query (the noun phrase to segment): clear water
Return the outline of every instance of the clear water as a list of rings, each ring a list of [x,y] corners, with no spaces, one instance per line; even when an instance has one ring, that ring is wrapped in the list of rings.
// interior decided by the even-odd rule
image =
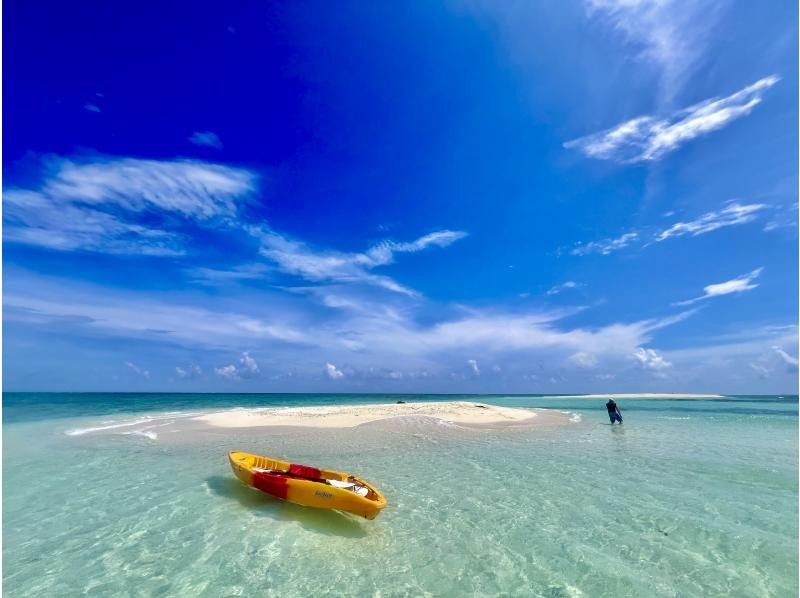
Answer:
[[[433,595],[438,596],[792,596],[798,593],[798,397],[748,397],[702,401],[660,400],[620,401],[626,425],[609,427],[602,400],[480,396],[482,402],[511,406],[552,407],[581,415],[563,429],[478,431],[422,422],[369,424],[353,430],[300,431],[294,430],[217,430],[201,438],[181,432],[181,412],[256,405],[395,402],[395,396],[267,395],[5,395],[3,416],[3,591],[8,596],[98,595],[167,596]],[[225,452],[234,448],[355,472],[379,485],[391,504],[375,521],[283,503],[243,486],[230,474]]]

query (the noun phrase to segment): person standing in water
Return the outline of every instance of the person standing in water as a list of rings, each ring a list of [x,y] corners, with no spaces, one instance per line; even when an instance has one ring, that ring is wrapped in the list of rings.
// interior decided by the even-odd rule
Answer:
[[[612,425],[617,421],[622,425],[623,421],[620,410],[613,398],[609,398],[609,400],[606,404],[607,411]]]

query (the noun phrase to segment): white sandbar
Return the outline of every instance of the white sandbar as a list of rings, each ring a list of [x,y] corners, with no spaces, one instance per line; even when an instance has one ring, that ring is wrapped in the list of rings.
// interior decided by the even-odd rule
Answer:
[[[513,408],[470,402],[456,401],[452,402],[414,402],[398,404],[378,404],[240,409],[207,414],[194,418],[211,426],[227,428],[243,428],[269,426],[295,426],[325,428],[347,428],[374,421],[403,416],[418,416],[431,417],[458,424],[511,424],[519,422],[554,425],[568,422],[568,416],[554,410]]]

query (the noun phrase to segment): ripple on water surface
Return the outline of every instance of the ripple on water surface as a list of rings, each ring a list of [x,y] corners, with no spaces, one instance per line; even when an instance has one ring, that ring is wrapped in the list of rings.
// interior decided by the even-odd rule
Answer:
[[[432,425],[426,421],[377,423],[348,430],[219,430],[202,438],[181,435],[180,413],[167,420],[138,416],[139,423],[69,436],[64,432],[124,424],[124,417],[18,423],[4,429],[4,590],[10,596],[75,595],[299,595],[325,593],[380,595],[702,596],[707,595],[795,595],[797,591],[797,464],[796,421],[778,415],[752,426],[739,415],[627,411],[625,427],[603,425],[597,412],[581,411],[582,419],[563,429],[491,431]],[[390,507],[373,522],[336,512],[308,509],[273,499],[238,483],[229,471],[225,452],[234,448],[350,471],[375,482],[388,497]],[[124,433],[154,431],[152,437]]]

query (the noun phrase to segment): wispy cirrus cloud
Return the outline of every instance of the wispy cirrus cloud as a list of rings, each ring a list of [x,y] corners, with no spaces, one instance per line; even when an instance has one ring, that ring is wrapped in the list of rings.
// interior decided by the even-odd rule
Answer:
[[[431,247],[437,247],[444,248],[467,236],[466,232],[460,231],[442,230],[427,234],[411,242],[384,241],[371,248],[359,259],[365,266],[372,267],[393,263],[395,253],[415,253]]]
[[[598,253],[602,255],[608,255],[613,252],[620,250],[628,246],[639,238],[639,233],[635,232],[623,233],[620,237],[586,243],[575,246],[570,252],[572,255],[581,256],[588,255],[594,253]]]
[[[573,364],[586,369],[591,369],[596,367],[598,363],[598,359],[596,355],[584,351],[580,351],[575,353],[569,357],[569,361]]]
[[[798,223],[798,204],[796,201],[787,205],[781,206],[775,206],[776,212],[770,220],[763,227],[764,233],[786,228],[792,228],[797,229]]]
[[[617,354],[627,349],[631,351],[648,340],[651,333],[684,320],[694,314],[693,309],[669,317],[614,324],[592,329],[584,328],[562,328],[558,324],[569,312],[558,311],[515,314],[497,314],[477,312],[462,318],[443,321],[428,327],[420,328],[404,320],[392,322],[377,318],[370,322],[361,319],[358,324],[362,338],[369,347],[391,347],[393,351],[419,354],[477,348],[494,351],[521,351],[543,349],[559,349],[600,354],[606,353]]]
[[[348,368],[333,367],[349,380],[350,372],[389,367],[393,371],[408,372],[424,369],[434,372],[462,371],[471,358],[479,370],[477,355],[484,355],[487,361],[502,359],[511,372],[515,367],[528,368],[539,360],[563,360],[582,352],[572,362],[587,368],[596,357],[598,365],[625,361],[638,347],[647,345],[657,331],[682,321],[693,314],[693,310],[658,319],[611,323],[600,327],[574,327],[564,321],[575,310],[531,311],[508,313],[484,310],[442,314],[432,320],[419,314],[402,295],[395,298],[407,306],[393,313],[378,309],[319,311],[318,296],[301,294],[287,301],[283,291],[272,289],[240,305],[242,312],[230,305],[211,300],[208,307],[184,304],[184,298],[164,296],[158,300],[131,291],[98,292],[101,287],[65,284],[57,280],[50,283],[37,277],[30,283],[16,275],[14,289],[4,296],[5,315],[8,325],[34,327],[89,338],[131,339],[184,357],[189,349],[198,355],[190,362],[201,365],[220,379],[244,379],[256,372],[245,359],[267,351],[272,356],[268,376],[276,369],[298,368],[318,377],[320,364],[348,362]],[[236,361],[203,358],[221,351],[241,355]],[[168,375],[190,380],[190,369],[180,366],[185,375],[170,367]]]
[[[740,204],[736,202],[731,202],[721,210],[709,212],[693,220],[686,222],[678,222],[656,235],[656,241],[662,241],[672,237],[678,237],[684,235],[698,236],[721,228],[749,223],[757,218],[760,212],[768,207],[764,204]]]
[[[216,234],[241,237],[243,233],[252,237],[249,241],[269,263],[251,261],[238,265],[209,267],[198,265],[183,270],[191,280],[205,285],[262,278],[268,271],[288,273],[316,283],[364,284],[411,296],[418,296],[416,292],[387,276],[371,272],[376,268],[393,263],[397,256],[448,246],[466,236],[465,232],[448,230],[435,231],[409,242],[383,241],[362,252],[345,252],[313,248],[300,240],[291,239],[269,228],[267,224],[254,225],[241,208],[257,191],[258,176],[252,171],[198,161],[181,160],[163,161],[126,158],[95,158],[80,161],[50,156],[42,162],[44,174],[38,184],[30,189],[13,188],[5,190],[4,240],[62,251],[88,251],[111,254],[130,254],[156,256],[182,256],[204,235],[199,231],[213,229]]]
[[[661,91],[667,101],[671,100],[702,59],[721,4],[720,0],[586,0],[589,17],[608,23],[624,36],[625,41],[634,47],[643,61],[653,64],[660,71]]]
[[[181,236],[158,228],[143,226],[113,214],[70,202],[57,202],[52,197],[35,191],[12,190],[4,193],[3,236],[5,241],[25,244],[63,251],[83,250],[117,254],[133,254],[163,256],[177,256],[183,253]]]
[[[584,286],[581,284],[574,281],[567,281],[563,283],[552,287],[546,292],[546,295],[551,296],[558,294],[565,291],[575,289]]]
[[[713,284],[705,286],[703,295],[692,299],[675,303],[673,305],[681,306],[690,305],[697,302],[719,296],[742,292],[754,289],[759,285],[754,282],[764,269],[761,267],[734,279],[720,283]]]
[[[772,345],[768,350],[765,346],[759,355],[752,361],[748,363],[749,367],[757,374],[760,379],[765,380],[776,374],[787,374],[796,376],[798,369],[798,358],[791,355],[779,345]],[[787,344],[795,348],[797,347],[797,340],[795,334],[795,338]]]
[[[726,97],[710,99],[693,105],[664,117],[644,116],[635,118],[609,129],[567,142],[563,146],[568,149],[576,149],[591,158],[614,161],[625,164],[657,160],[692,140],[727,126],[730,122],[747,115],[762,101],[763,93],[779,81],[779,77],[773,75],[764,78]]]
[[[128,361],[124,363],[128,369],[135,373],[136,375],[148,380],[150,379],[150,372],[147,370],[138,366],[132,362]]]
[[[5,189],[4,240],[66,251],[77,250],[155,255],[178,255],[183,253],[183,237],[170,229],[175,226],[165,220],[177,218],[203,224],[236,216],[238,203],[247,199],[255,190],[257,177],[249,171],[196,161],[165,161],[99,158],[80,162],[50,156],[44,163],[45,177],[35,189]]]
[[[113,206],[129,212],[139,213],[154,209],[170,212],[199,221],[236,214],[237,204],[255,190],[257,178],[251,171],[198,161],[182,160],[164,161],[127,158],[76,162],[67,159],[55,158],[48,161],[49,174],[40,192],[58,202],[73,202],[96,206]]]
[[[208,131],[203,132],[196,131],[187,139],[192,143],[199,146],[210,147],[216,149],[222,149],[223,145],[219,137],[215,133]]]
[[[398,253],[415,253],[430,247],[445,247],[466,236],[465,232],[444,230],[431,233],[411,242],[384,241],[362,253],[352,253],[313,249],[304,243],[290,239],[272,231],[251,230],[261,241],[260,254],[275,263],[278,268],[284,272],[314,282],[362,283],[376,286],[398,293],[413,296],[417,293],[386,276],[373,274],[369,271],[380,266],[391,264]]]
[[[708,212],[692,220],[677,222],[655,234],[651,241],[644,243],[644,248],[653,243],[687,235],[692,236],[698,236],[712,232],[722,228],[747,224],[757,219],[769,206],[757,203],[743,204],[736,201],[729,201],[721,209]],[[652,233],[632,231],[623,234],[619,237],[577,244],[570,251],[571,255],[581,256],[597,253],[603,255],[608,255],[614,252],[644,241],[643,237],[649,237]],[[547,294],[553,294],[563,289],[554,286]]]
[[[707,338],[708,344],[664,351],[669,359],[681,373],[681,378],[698,384],[712,376],[724,376],[729,379],[741,381],[749,378],[757,383],[750,392],[758,392],[765,380],[784,380],[790,384],[787,388],[796,387],[797,379],[790,363],[785,361],[776,348],[787,354],[791,358],[791,352],[796,351],[798,340],[796,324],[781,326],[764,326],[755,328],[739,327],[735,333]]]
[[[772,348],[783,363],[787,367],[788,371],[793,373],[798,371],[798,367],[799,363],[798,358],[791,355],[778,346],[773,346]]]
[[[188,277],[194,281],[203,284],[212,285],[235,281],[264,279],[268,274],[269,268],[266,264],[258,263],[247,263],[225,268],[196,267],[184,270]]]
[[[21,310],[18,314],[10,313],[6,319],[35,316],[45,326],[54,326],[61,320],[82,322],[88,333],[101,333],[125,338],[144,339],[192,347],[209,347],[230,348],[258,342],[265,346],[275,343],[284,344],[308,345],[312,343],[300,322],[291,322],[298,315],[284,311],[279,318],[271,314],[241,312],[231,309],[214,309],[196,305],[159,301],[140,293],[118,293],[93,291],[94,287],[73,289],[57,281],[42,281],[39,288],[32,287],[27,290],[4,293],[4,307],[10,311]]]

